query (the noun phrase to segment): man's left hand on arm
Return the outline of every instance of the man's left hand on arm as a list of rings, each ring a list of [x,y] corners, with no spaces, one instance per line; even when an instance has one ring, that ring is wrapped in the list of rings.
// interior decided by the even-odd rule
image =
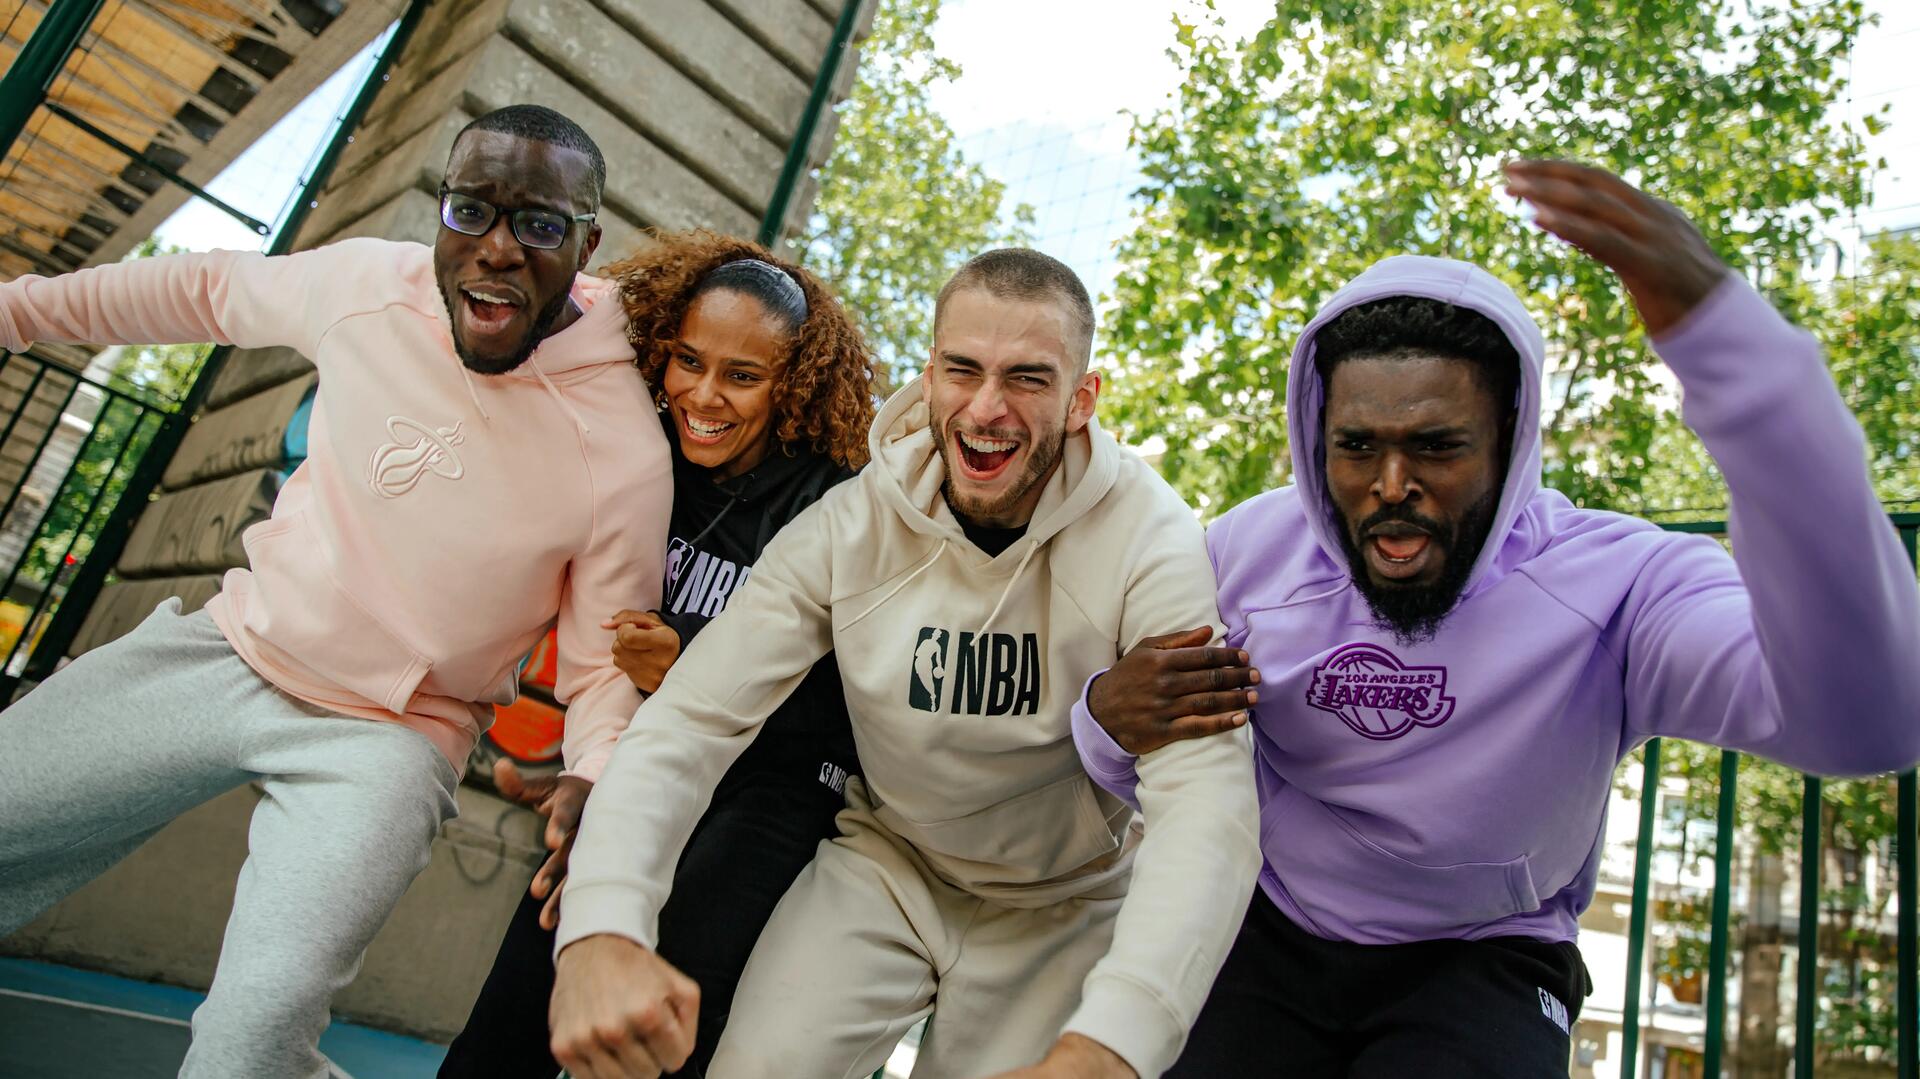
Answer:
[[[1068,1033],[1063,1035],[1042,1061],[1035,1065],[1000,1074],[993,1079],[1139,1079],[1138,1074],[1117,1054],[1098,1042],[1079,1034]]]
[[[1507,192],[1533,206],[1536,225],[1581,250],[1619,275],[1650,334],[1656,337],[1676,327],[1692,309],[1708,297],[1730,271],[1695,225],[1673,205],[1648,195],[1606,170],[1564,161],[1524,160],[1506,164]]]
[[[1208,736],[1237,728],[1247,722],[1248,710],[1258,699],[1259,670],[1250,667],[1248,654],[1240,649],[1208,646],[1214,631],[1204,626],[1187,631],[1146,638],[1112,667],[1094,678],[1087,691],[1087,712],[1121,748],[1137,757],[1178,740]]]

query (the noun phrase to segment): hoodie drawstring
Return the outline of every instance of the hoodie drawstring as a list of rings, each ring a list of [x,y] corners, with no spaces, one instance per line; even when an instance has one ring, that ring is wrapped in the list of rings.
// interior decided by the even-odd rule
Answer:
[[[936,562],[949,546],[949,541],[943,537],[931,556],[926,559],[879,600],[844,625],[841,629],[848,629],[860,622],[894,597],[919,575]]]
[[[979,629],[983,634],[992,624],[1006,602],[1032,556],[1039,547],[1039,543],[1029,543],[1028,549],[1020,561],[996,604]]]
[[[481,416],[483,421],[490,424],[490,415],[481,403],[473,382],[472,373],[463,361],[459,366],[462,373],[469,393],[470,399]]]
[[[538,379],[563,409],[572,419],[583,436],[591,433],[590,429],[581,416],[560,392],[536,362],[530,359],[529,363]]]
[[[931,557],[921,563],[875,603],[845,624],[842,629],[850,628],[867,617],[909,585],[914,579],[936,562],[949,546],[949,541],[943,538]],[[991,626],[1006,603],[1032,557],[1040,545],[1036,543],[1030,543],[1026,552],[1017,565],[1001,595],[980,628],[983,633]]]

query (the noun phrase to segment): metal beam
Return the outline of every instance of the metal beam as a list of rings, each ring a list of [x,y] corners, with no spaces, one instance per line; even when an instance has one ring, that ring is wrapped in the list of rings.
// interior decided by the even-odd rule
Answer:
[[[1622,1017],[1622,1054],[1618,1072],[1621,1079],[1637,1079],[1637,1059],[1640,1030],[1640,989],[1643,973],[1650,890],[1650,866],[1655,838],[1654,828],[1660,771],[1660,739],[1654,737],[1646,743],[1643,750],[1638,837],[1635,852],[1635,871],[1630,907],[1627,978]]]
[[[56,0],[0,80],[0,160],[8,154],[75,47],[85,35],[105,0]]]
[[[272,233],[271,227],[235,208],[207,192],[170,169],[153,161],[137,150],[97,127],[58,103],[46,102],[48,110],[177,186],[232,217],[262,236]]]
[[[810,96],[787,154],[757,237],[762,246],[771,248],[780,240],[793,195],[806,164],[820,116],[830,103],[831,91],[850,41],[862,0],[845,0],[826,53],[816,74]]]
[[[1703,1075],[1719,1079],[1724,1050],[1727,996],[1726,973],[1728,964],[1730,900],[1734,838],[1735,799],[1740,753],[1723,748],[1720,752],[1719,781],[1708,968],[1706,975],[1706,1028],[1704,1032]]]
[[[1814,1077],[1820,956],[1819,941],[1820,888],[1822,828],[1822,779],[1806,775],[1803,779],[1803,813],[1800,875],[1801,881],[1797,963],[1794,1075],[1805,1079]]]

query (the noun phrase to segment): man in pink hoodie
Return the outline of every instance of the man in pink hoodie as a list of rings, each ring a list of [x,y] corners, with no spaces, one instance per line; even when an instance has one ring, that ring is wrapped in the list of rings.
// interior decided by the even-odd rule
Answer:
[[[640,699],[612,662],[609,613],[658,606],[671,494],[669,453],[648,390],[634,369],[625,316],[609,284],[580,274],[596,248],[604,162],[592,140],[566,117],[531,105],[479,117],[453,143],[434,248],[361,238],[281,258],[223,252],[154,259],[0,284],[0,347],[19,351],[35,340],[117,343],[220,341],[246,348],[290,346],[313,360],[322,378],[312,412],[309,459],[285,483],[270,518],[245,534],[251,569],[233,569],[205,611],[184,617],[170,600],[125,638],[83,656],[0,716],[0,936],[125,856],[180,812],[247,781],[262,786],[218,969],[206,1002],[196,1011],[184,1076],[319,1076],[328,1070],[316,1047],[333,993],[353,977],[367,943],[425,862],[438,827],[453,814],[460,769],[493,704],[513,698],[519,659],[558,622],[560,698],[570,704],[564,754],[569,774],[591,782]]]

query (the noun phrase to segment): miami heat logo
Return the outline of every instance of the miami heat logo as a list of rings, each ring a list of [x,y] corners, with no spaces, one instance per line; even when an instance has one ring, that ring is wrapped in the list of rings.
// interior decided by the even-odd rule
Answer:
[[[368,469],[368,482],[375,493],[386,498],[397,498],[409,492],[429,473],[451,480],[459,480],[464,474],[464,468],[453,447],[463,444],[461,424],[435,429],[403,416],[391,416],[385,425],[393,441],[381,446],[372,453]]]
[[[1390,740],[1404,735],[1415,726],[1436,727],[1452,716],[1456,700],[1445,695],[1447,671],[1443,666],[1421,667],[1405,666],[1389,651],[1373,644],[1355,643],[1336,650],[1314,673],[1307,695],[1308,705],[1338,715],[1351,729],[1370,739]]]

